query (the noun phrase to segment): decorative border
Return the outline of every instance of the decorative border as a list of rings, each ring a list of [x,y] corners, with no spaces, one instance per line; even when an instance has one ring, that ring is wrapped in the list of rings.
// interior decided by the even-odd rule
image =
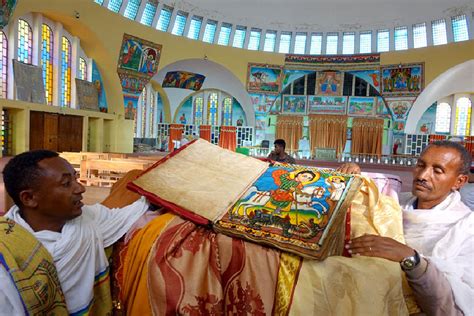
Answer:
[[[329,55],[323,56],[291,54],[285,54],[285,63],[289,63],[322,64],[330,64],[353,63],[380,63],[380,53],[374,53],[372,54],[346,55]]]
[[[282,88],[282,86],[283,66],[257,63],[248,63],[246,81],[246,87],[248,92],[251,93],[277,94],[279,94]],[[250,86],[250,81],[251,69],[255,67],[256,68],[265,68],[277,70],[280,72],[277,79],[276,84],[278,88],[277,91],[268,91],[260,89],[257,89]]]

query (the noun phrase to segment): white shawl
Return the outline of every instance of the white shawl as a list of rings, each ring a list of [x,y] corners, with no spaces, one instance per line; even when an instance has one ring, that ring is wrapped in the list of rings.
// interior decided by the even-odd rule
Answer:
[[[17,206],[13,206],[5,216],[15,221],[33,234],[45,247],[53,257],[57,270],[62,289],[64,293],[69,312],[74,313],[86,311],[92,303],[95,278],[108,272],[108,262],[103,248],[111,245],[123,236],[138,218],[148,209],[149,205],[143,197],[134,203],[121,209],[111,209],[99,204],[82,207],[82,215],[66,223],[60,233],[49,231],[42,231],[34,232],[21,216]]]
[[[451,286],[457,306],[467,315],[474,315],[474,214],[460,199],[459,191],[454,191],[441,203],[431,209],[414,209],[413,205],[417,198],[410,195],[401,195],[400,203],[403,208],[404,232],[406,243],[432,262],[447,278]]]

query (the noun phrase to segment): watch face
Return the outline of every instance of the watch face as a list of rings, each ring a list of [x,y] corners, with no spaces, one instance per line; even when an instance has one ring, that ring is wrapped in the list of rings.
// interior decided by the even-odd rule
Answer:
[[[401,262],[403,268],[408,270],[412,269],[415,265],[415,260],[414,262],[413,258],[405,258],[402,262],[402,264]]]

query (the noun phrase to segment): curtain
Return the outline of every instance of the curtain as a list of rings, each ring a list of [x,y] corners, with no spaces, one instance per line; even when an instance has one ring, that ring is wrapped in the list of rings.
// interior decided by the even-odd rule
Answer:
[[[311,152],[316,148],[335,148],[338,156],[343,152],[346,143],[347,127],[347,116],[341,115],[309,115],[309,129]]]
[[[373,154],[382,155],[382,142],[384,123],[383,119],[355,118],[353,119],[352,134],[352,143],[351,154]]]
[[[464,145],[467,150],[471,155],[472,156],[474,156],[474,136],[465,136],[464,139]]]
[[[183,131],[183,124],[170,124],[169,131],[170,138],[169,141],[169,152],[172,152],[174,148],[174,145],[173,140],[181,140]]]
[[[211,125],[200,125],[200,138],[204,139],[210,142],[211,142]]]
[[[236,147],[236,132],[237,128],[234,126],[221,126],[220,130],[219,141],[219,146],[225,149],[232,150],[230,151],[235,151]]]
[[[277,115],[276,134],[276,139],[281,139],[285,140],[286,144],[286,149],[291,152],[298,150],[298,143],[302,136],[303,126],[303,116],[281,115]]]

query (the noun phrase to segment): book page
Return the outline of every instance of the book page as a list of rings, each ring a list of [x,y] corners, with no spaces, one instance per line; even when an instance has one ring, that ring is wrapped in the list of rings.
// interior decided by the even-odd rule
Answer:
[[[179,207],[201,216],[213,222],[229,209],[239,197],[268,167],[268,163],[227,150],[223,149],[204,140],[198,139],[181,150],[170,158],[164,158],[164,162],[158,164],[137,179],[133,183],[145,191],[149,192],[162,199],[171,202]]]

